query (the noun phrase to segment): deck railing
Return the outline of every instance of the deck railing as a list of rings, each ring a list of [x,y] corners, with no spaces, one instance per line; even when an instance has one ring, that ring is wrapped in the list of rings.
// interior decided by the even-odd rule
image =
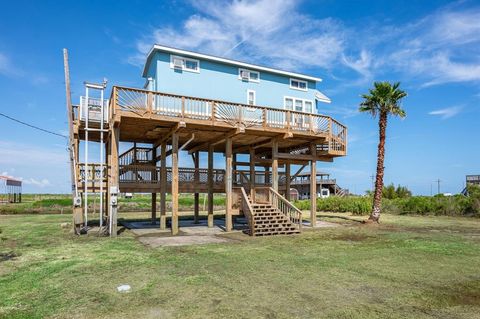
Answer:
[[[106,164],[103,164],[103,171],[100,164],[101,163],[89,163],[86,168],[85,163],[79,163],[78,166],[78,177],[81,182],[86,180],[88,182],[93,182],[106,181],[107,169],[108,168]]]
[[[87,101],[85,97],[81,96],[80,98],[79,113],[80,120],[85,121],[88,114],[88,120],[94,122],[100,122],[102,119],[102,103],[100,98],[95,98],[89,97],[87,106]],[[103,121],[108,123],[109,117],[109,101],[105,98],[103,105]]]
[[[240,187],[240,189],[241,209],[244,215],[247,220],[249,228],[249,235],[254,236],[254,211],[252,207],[249,199],[244,187]]]
[[[130,149],[126,151],[119,156],[119,165],[144,164],[142,163],[152,163],[153,159],[153,153],[152,148],[134,146]]]
[[[137,115],[154,114],[172,118],[196,120],[204,122],[217,123],[226,123],[234,127],[273,129],[282,129],[293,132],[299,132],[327,137],[329,142],[329,150],[340,153],[346,151],[347,128],[329,116],[301,112],[277,108],[249,105],[194,97],[115,86],[112,90],[112,95],[110,101],[112,114],[118,110],[136,113]]]
[[[120,182],[128,183],[153,184],[161,182],[160,175],[161,167],[150,165],[120,165],[119,168]],[[179,183],[191,183],[198,182],[202,184],[207,184],[208,178],[208,169],[182,168],[178,168],[178,179]],[[215,169],[213,171],[213,184],[223,184],[224,180],[225,170]],[[167,183],[172,183],[172,171],[171,167],[167,167]]]
[[[302,225],[302,212],[287,200],[280,194],[277,191],[270,187],[269,190],[269,200],[271,204],[282,212],[297,228],[301,229]]]

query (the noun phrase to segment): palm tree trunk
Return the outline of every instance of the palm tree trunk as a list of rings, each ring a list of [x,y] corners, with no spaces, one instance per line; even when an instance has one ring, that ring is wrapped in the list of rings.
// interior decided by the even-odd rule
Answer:
[[[373,201],[373,208],[369,220],[378,223],[380,218],[382,195],[383,187],[384,167],[385,149],[386,131],[388,115],[386,112],[381,112],[379,118],[379,139],[377,159],[376,179],[375,184],[375,189]]]

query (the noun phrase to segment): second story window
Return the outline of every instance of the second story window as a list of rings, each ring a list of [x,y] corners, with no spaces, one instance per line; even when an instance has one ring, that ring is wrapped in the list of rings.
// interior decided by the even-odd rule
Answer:
[[[238,77],[240,80],[252,82],[259,82],[260,78],[260,76],[259,72],[245,69],[239,69],[239,77]]]
[[[305,91],[307,91],[308,88],[307,83],[308,82],[300,80],[294,79],[290,79],[290,87],[291,89],[295,89]]]
[[[200,69],[200,65],[199,60],[178,56],[173,56],[172,54],[170,63],[170,67],[177,70],[187,71],[199,73]]]

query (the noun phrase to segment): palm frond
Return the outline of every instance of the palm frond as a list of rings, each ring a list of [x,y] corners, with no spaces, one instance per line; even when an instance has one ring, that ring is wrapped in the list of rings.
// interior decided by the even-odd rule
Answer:
[[[369,93],[361,95],[363,100],[360,104],[359,111],[369,113],[374,117],[380,113],[385,113],[388,115],[398,116],[402,118],[406,116],[406,112],[401,107],[401,100],[407,96],[406,92],[400,89],[400,82],[396,82],[392,84],[389,82],[385,81],[383,82],[374,82],[373,88],[369,89]]]

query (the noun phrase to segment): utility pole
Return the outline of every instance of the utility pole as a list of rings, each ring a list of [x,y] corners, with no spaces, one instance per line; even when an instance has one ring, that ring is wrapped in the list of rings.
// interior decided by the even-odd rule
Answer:
[[[438,180],[433,181],[437,183],[437,194],[440,194],[440,186],[441,180],[440,179],[436,179]]]

